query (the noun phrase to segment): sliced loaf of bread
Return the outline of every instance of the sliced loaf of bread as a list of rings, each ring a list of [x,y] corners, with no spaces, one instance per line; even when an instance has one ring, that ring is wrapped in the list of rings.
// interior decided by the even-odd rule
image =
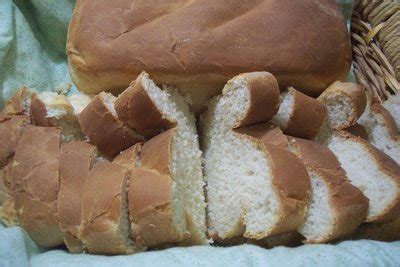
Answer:
[[[130,228],[128,208],[128,190],[131,171],[117,164],[108,162],[97,162],[90,171],[85,184],[82,199],[82,220],[80,228],[79,238],[82,242],[85,250],[90,253],[112,255],[133,253],[134,249],[130,234]]]
[[[281,93],[281,103],[277,114],[272,118],[272,122],[280,127],[285,134],[302,138],[310,139],[315,137],[320,130],[326,118],[326,114],[327,112],[325,107],[321,102],[298,91],[293,88],[289,88],[288,91]]]
[[[310,181],[304,166],[298,158],[287,150],[277,145],[263,142],[260,133],[252,129],[246,129],[246,126],[270,120],[278,110],[279,102],[279,88],[276,80],[271,74],[264,72],[258,72],[239,75],[230,80],[225,86],[221,95],[210,101],[207,111],[202,115],[200,126],[205,165],[204,171],[207,182],[208,214],[208,234],[217,241],[242,236],[254,239],[262,239],[266,237],[295,230],[304,223],[310,190]]]
[[[170,160],[171,176],[175,182],[185,188],[183,191],[183,200],[190,237],[185,243],[195,245],[208,243],[206,236],[206,205],[203,190],[204,183],[202,171],[202,160],[197,131],[196,120],[194,114],[190,111],[189,106],[183,97],[174,88],[168,87],[161,89],[152,81],[147,73],[143,72],[118,98],[115,102],[116,111],[120,119],[146,137],[151,137],[165,130],[175,127],[174,134],[171,135]]]
[[[88,176],[90,168],[93,165],[96,158],[97,151],[94,145],[81,141],[74,141],[62,144],[60,150],[60,181],[57,204],[58,221],[64,236],[64,241],[70,253],[79,253],[83,252],[83,245],[79,238],[79,229],[81,222],[81,205],[84,186]]]
[[[119,119],[114,107],[115,97],[111,94],[102,92],[93,98],[91,102],[82,110],[78,117],[79,123],[83,132],[88,138],[89,142],[97,146],[98,150],[108,157],[112,158],[119,154],[122,151],[139,142],[145,139],[135,131],[127,126]]]

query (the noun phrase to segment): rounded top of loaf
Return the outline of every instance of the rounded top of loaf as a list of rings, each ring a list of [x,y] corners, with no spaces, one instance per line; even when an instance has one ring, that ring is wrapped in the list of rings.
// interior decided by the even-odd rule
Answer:
[[[168,1],[147,1],[139,0],[107,1],[103,0],[85,1],[78,0],[69,29],[67,45],[67,51],[72,77],[77,87],[86,93],[95,93],[105,90],[122,90],[144,70],[150,73],[156,82],[174,85],[186,93],[191,93],[195,101],[204,101],[221,91],[224,83],[239,73],[255,71],[268,71],[276,76],[281,87],[292,86],[308,94],[318,95],[332,82],[346,78],[351,62],[351,49],[343,15],[334,0],[307,0],[301,1],[281,0],[225,1],[221,0],[195,1],[172,0]]]

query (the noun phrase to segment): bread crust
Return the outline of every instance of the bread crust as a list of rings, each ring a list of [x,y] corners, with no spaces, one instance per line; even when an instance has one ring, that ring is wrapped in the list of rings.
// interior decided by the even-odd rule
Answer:
[[[143,144],[142,143],[138,143],[123,151],[117,156],[113,159],[113,163],[115,163],[128,169],[132,170],[140,165],[140,156]]]
[[[395,201],[386,209],[380,214],[366,220],[366,222],[382,223],[394,220],[398,218],[400,213],[400,168],[398,164],[392,159],[384,153],[377,149],[362,138],[354,136],[347,132],[342,130],[334,132],[341,137],[346,139],[350,139],[361,144],[370,155],[374,158],[376,163],[381,171],[388,175],[396,184],[398,193]]]
[[[367,141],[369,141],[368,133],[364,127],[361,124],[357,123],[345,129],[348,132],[353,135],[361,138]]]
[[[7,120],[0,123],[0,169],[2,168],[11,160],[15,153],[16,148],[20,138],[25,128],[29,123],[29,117],[25,115],[16,115]]]
[[[259,140],[260,140],[264,143],[268,143],[283,148],[287,148],[288,142],[287,138],[283,133],[280,128],[270,123],[261,123],[255,125],[234,129],[234,132],[241,134],[245,134],[253,137]]]
[[[345,26],[343,15],[335,2],[330,0],[293,2],[288,0],[242,1],[227,2],[222,0],[209,2],[195,1],[188,3],[179,0],[160,3],[148,2],[140,2],[132,7],[132,2],[127,0],[116,3],[102,0],[96,1],[77,1],[72,19],[68,29],[67,52],[72,79],[79,89],[88,93],[97,93],[104,90],[122,90],[144,70],[148,71],[156,82],[175,86],[183,92],[190,92],[197,105],[204,104],[207,99],[219,93],[226,82],[239,73],[262,70],[270,71],[276,76],[282,88],[293,86],[309,94],[318,95],[333,81],[346,79],[351,61],[351,52],[349,39]],[[102,16],[107,23],[97,22],[95,16]],[[287,35],[297,39],[288,45]],[[146,20],[139,14],[147,14]],[[272,12],[279,16],[268,16]],[[121,21],[114,18],[121,17]]]
[[[319,101],[300,92],[291,87],[288,89],[288,93],[293,95],[293,108],[287,127],[282,131],[286,134],[302,138],[308,139],[312,139],[317,135],[321,128],[326,118],[327,114],[327,110],[325,106]]]
[[[262,122],[268,121],[275,115],[278,110],[279,106],[279,88],[278,83],[274,76],[267,72],[253,72],[251,73],[246,73],[238,75],[233,79],[239,79],[243,78],[246,82],[248,87],[249,95],[249,106],[244,117],[233,128],[238,128]],[[227,92],[224,90],[223,94]]]
[[[345,129],[355,124],[358,119],[363,113],[367,104],[367,99],[365,89],[359,85],[355,83],[345,82],[335,82],[329,86],[317,99],[327,105],[328,98],[336,96],[344,97],[348,97],[350,100],[349,104],[350,104],[353,111],[349,116],[346,121],[339,125],[335,126],[331,125],[331,127],[337,130]]]
[[[83,132],[89,139],[92,144],[96,145],[98,149],[108,157],[113,157],[117,155],[122,151],[139,142],[143,141],[143,137],[134,132],[133,130],[126,126],[117,118],[112,114],[110,110],[106,107],[104,98],[107,93],[101,93],[93,98],[93,99],[78,116],[79,123]]]
[[[174,183],[174,179],[172,175],[170,157],[171,159],[171,145],[175,127],[152,138],[143,145],[141,153],[141,161],[140,168],[135,168],[132,172],[129,194],[129,204],[132,227],[132,235],[138,244],[143,247],[149,247],[158,246],[169,243],[176,243],[182,241],[189,236],[187,233],[181,233],[176,227],[173,218],[173,195],[172,188]]]
[[[47,109],[45,105],[40,99],[37,93],[33,93],[31,100],[30,113],[31,120],[33,125],[48,127],[56,126],[54,119],[47,116]]]
[[[61,145],[60,156],[60,188],[58,193],[57,210],[60,227],[64,235],[64,241],[70,253],[78,253],[83,252],[83,247],[82,243],[79,239],[79,227],[81,223],[81,204],[84,187],[84,185],[89,174],[89,171],[96,157],[97,151],[93,145],[82,141],[72,141],[74,142],[64,143]]]
[[[126,238],[119,228],[121,221],[122,214],[121,207],[123,198],[122,194],[124,194],[130,174],[129,170],[116,164],[108,162],[98,162],[91,170],[85,184],[82,199],[82,225],[80,231],[80,237],[86,250],[91,253],[112,255],[123,254],[128,254],[133,252],[133,247],[126,243]]]
[[[361,225],[352,236],[353,239],[369,239],[373,240],[389,242],[396,241],[400,240],[400,218],[389,222],[383,223],[366,223]]]
[[[334,221],[331,232],[323,238],[306,240],[305,243],[322,243],[329,242],[349,236],[366,218],[368,211],[369,200],[363,194],[359,189],[351,184],[335,155],[327,148],[313,141],[296,138],[289,138],[291,146],[294,146],[297,155],[302,159],[308,170],[312,171],[324,180],[325,184],[328,188],[329,194],[329,202],[334,214]]]
[[[157,107],[144,88],[144,79],[149,79],[149,75],[145,72],[142,72],[118,98],[115,102],[115,108],[121,121],[125,123],[131,128],[136,130],[144,136],[151,137],[163,131],[175,126],[176,122],[166,119],[162,113]]]
[[[60,130],[53,127],[41,127],[28,125],[18,143],[13,161],[7,170],[7,174],[12,196],[15,202],[15,206],[18,216],[18,220],[21,226],[39,246],[48,248],[57,246],[62,244],[63,240],[57,219],[57,209],[56,204],[59,185],[59,158]]]

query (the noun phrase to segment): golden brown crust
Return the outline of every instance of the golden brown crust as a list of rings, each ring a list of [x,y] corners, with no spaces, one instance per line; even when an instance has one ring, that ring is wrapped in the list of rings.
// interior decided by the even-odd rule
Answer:
[[[17,115],[27,115],[29,112],[29,100],[31,96],[32,92],[31,91],[28,87],[24,86],[22,86],[5,104],[5,105],[4,109],[0,112],[0,122],[2,122],[11,118],[12,116]]]
[[[119,155],[114,158],[113,163],[115,163],[128,169],[132,170],[137,167],[139,167],[141,150],[143,145],[142,143],[138,143],[121,152]]]
[[[279,108],[279,87],[277,82],[274,76],[267,72],[254,72],[250,73],[246,73],[236,76],[235,79],[245,78],[249,92],[249,107],[244,116],[238,124],[233,127],[238,128],[262,122],[268,121],[275,115]]]
[[[21,225],[35,242],[40,246],[45,247],[52,247],[63,244],[63,240],[57,219],[56,212],[56,207],[57,195],[59,187],[59,158],[60,130],[52,127],[47,127],[27,126],[18,143],[14,158],[7,170],[7,174],[12,194],[15,194],[15,207],[18,212],[18,219]]]
[[[78,237],[79,235],[79,227],[81,223],[81,201],[85,182],[89,174],[89,171],[98,152],[94,146],[82,141],[75,141],[73,142],[65,143],[61,145],[60,158],[60,188],[58,193],[57,210],[60,227],[64,235],[64,241],[67,246],[69,251],[75,253],[83,252],[83,247]]]
[[[144,79],[149,79],[147,72],[142,72],[137,78],[117,99],[115,103],[115,108],[121,121],[122,121],[132,128],[136,130],[143,135],[147,137],[151,137],[161,132],[174,126],[176,123],[165,118],[154,102],[152,100],[144,88]]]
[[[152,1],[140,1],[132,7],[132,1],[127,0],[116,3],[103,0],[96,1],[78,1],[68,31],[67,52],[72,78],[79,89],[89,93],[97,93],[104,90],[120,90],[124,88],[144,70],[148,71],[157,83],[161,83],[174,85],[183,91],[191,91],[195,99],[201,98],[203,103],[213,95],[218,94],[226,81],[240,73],[261,70],[271,71],[276,76],[282,88],[293,86],[309,94],[318,95],[333,81],[346,79],[351,61],[351,53],[350,44],[342,13],[334,1],[301,1],[295,2],[287,0],[241,1],[232,1],[228,3],[222,0],[205,2],[199,1],[188,2],[179,0],[160,3]],[[287,36],[293,36],[298,39],[289,43]],[[95,17],[103,17],[100,23]],[[278,16],[267,16],[271,12]],[[147,14],[145,19],[141,14]]]
[[[106,106],[104,101],[105,93],[100,93],[91,101],[79,115],[78,120],[83,132],[89,139],[92,144],[96,145],[98,149],[108,157],[113,157],[117,155],[125,149],[143,140],[143,138],[126,126],[117,118],[116,118]]]
[[[356,123],[358,119],[363,113],[365,109],[367,103],[367,99],[365,89],[359,85],[355,83],[343,82],[333,82],[317,99],[326,105],[332,100],[335,101],[334,103],[338,102],[336,97],[349,104],[352,112],[346,120],[340,125],[331,125],[334,129],[339,130],[347,128]],[[349,100],[345,99],[346,96]]]
[[[370,218],[365,222],[373,222],[380,223],[391,221],[399,218],[400,212],[400,166],[392,159],[384,153],[377,149],[369,143],[363,139],[359,137],[353,136],[349,133],[345,131],[335,131],[341,138],[350,139],[362,145],[365,149],[375,160],[375,162],[379,168],[379,170],[389,176],[397,186],[397,196],[395,200],[387,209],[380,214],[379,214],[374,217]]]
[[[122,212],[126,212],[121,208],[123,199],[122,193],[124,194],[130,174],[129,170],[116,164],[108,162],[98,162],[91,170],[85,184],[82,199],[82,222],[80,236],[86,250],[91,253],[112,255],[119,254],[127,254],[133,252],[133,248],[126,243],[126,238],[119,228],[121,221]]]
[[[133,170],[132,173],[129,194],[129,199],[130,213],[132,224],[132,235],[138,244],[144,247],[149,247],[162,245],[168,243],[173,243],[182,241],[184,237],[182,233],[177,229],[173,219],[173,197],[172,189],[174,181],[170,168],[171,144],[175,129],[173,128],[154,137],[145,143],[142,148],[141,155],[141,167]]]
[[[288,142],[287,138],[282,132],[279,127],[276,126],[270,123],[262,123],[251,126],[238,128],[239,129],[234,129],[234,132],[241,134],[245,134],[253,137],[259,140],[260,140],[264,143],[269,143],[273,145],[278,146],[283,148],[287,148]]]
[[[345,129],[348,132],[353,135],[361,138],[367,141],[369,141],[368,133],[365,128],[361,125],[357,123]]]
[[[0,168],[3,168],[8,161],[13,157],[19,140],[25,128],[29,123],[29,117],[25,115],[16,115],[5,121],[0,124]]]
[[[283,130],[285,134],[291,135],[297,137],[309,139],[313,138],[317,135],[321,128],[327,115],[327,111],[325,106],[321,102],[298,91],[293,88],[289,88],[289,94],[292,94],[293,98],[293,108],[287,127]]]

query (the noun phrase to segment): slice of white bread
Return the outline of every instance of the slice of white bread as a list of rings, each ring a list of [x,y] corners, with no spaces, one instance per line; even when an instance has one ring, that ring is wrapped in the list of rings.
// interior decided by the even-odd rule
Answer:
[[[14,158],[11,163],[7,165],[6,174],[6,180],[10,181],[11,194],[13,199],[12,203],[17,214],[17,218],[20,225],[39,246],[48,248],[57,246],[63,244],[63,237],[57,219],[57,197],[59,186],[59,164],[60,142],[60,130],[53,127],[40,127],[29,125],[22,134],[17,146]]]
[[[127,124],[145,136],[150,137],[165,130],[175,126],[175,133],[173,134],[171,148],[171,174],[174,180],[185,188],[184,193],[183,200],[185,207],[188,229],[191,234],[190,239],[185,240],[185,244],[193,245],[204,244],[208,243],[206,236],[206,206],[203,189],[204,183],[201,164],[202,164],[201,152],[200,150],[195,117],[184,98],[173,88],[167,87],[162,90],[152,81],[147,73],[143,72],[118,98],[115,103],[116,110],[120,118]]]
[[[79,253],[83,252],[83,245],[79,238],[79,227],[81,223],[81,208],[82,196],[85,182],[88,176],[90,169],[96,158],[97,151],[95,146],[82,141],[74,141],[61,144],[60,153],[60,186],[58,194],[57,206],[58,220],[60,224],[60,227],[64,235],[64,241],[70,253]]]
[[[370,143],[376,147],[381,150],[393,159],[400,165],[400,136],[395,121],[391,115],[381,104],[377,103],[369,103],[363,115],[359,118],[358,123],[362,125],[367,131]]]
[[[287,150],[275,145],[264,143],[256,136],[248,135],[242,127],[270,120],[278,110],[279,102],[279,88],[276,80],[271,74],[264,72],[258,72],[238,75],[229,81],[223,89],[223,94],[210,102],[207,110],[202,116],[200,127],[202,131],[201,138],[204,153],[205,165],[204,171],[207,182],[208,214],[208,231],[210,236],[215,239],[226,239],[242,235],[248,238],[260,239],[277,234],[295,230],[304,223],[310,188],[310,182],[306,170],[298,158]],[[290,165],[285,164],[290,161]]]
[[[365,220],[368,212],[368,200],[358,188],[350,184],[346,175],[335,155],[327,148],[313,141],[289,137],[289,149],[301,158],[306,167],[311,179],[312,193],[310,205],[308,211],[306,221],[298,231],[306,238],[305,243],[323,243],[330,242],[347,237]]]
[[[85,250],[90,253],[97,254],[115,255],[120,254],[129,254],[133,252],[133,243],[130,237],[130,227],[128,209],[128,188],[131,171],[117,164],[108,162],[98,162],[91,169],[86,181],[82,198],[82,220],[79,237],[83,243]]]
[[[0,113],[0,122],[7,120],[11,117],[15,115],[28,115],[30,106],[32,92],[28,87],[24,86],[21,87],[21,88],[17,90],[15,94],[6,102],[4,108]]]
[[[180,243],[186,239],[190,238],[190,234],[187,230],[188,225],[185,212],[191,203],[185,203],[185,190],[187,190],[184,183],[176,177],[173,171],[173,139],[178,129],[174,128],[161,133],[142,145],[140,161],[135,164],[141,167],[133,168],[131,179],[129,194],[129,206],[130,210],[132,235],[138,247],[151,247],[169,244]]]
[[[281,102],[278,113],[272,118],[272,122],[280,127],[285,134],[302,138],[310,139],[315,137],[320,130],[326,118],[327,111],[325,107],[321,102],[298,91],[293,88],[288,88],[288,91],[281,93]]]
[[[33,125],[48,127],[59,127],[61,130],[61,142],[69,142],[75,140],[83,140],[84,136],[80,128],[77,117],[74,112],[74,109],[68,99],[65,95],[60,95],[54,92],[43,92],[39,93],[33,93],[31,100],[30,113],[31,120]]]
[[[88,137],[89,141],[97,147],[99,151],[112,158],[117,155],[122,151],[139,142],[143,141],[143,137],[136,133],[136,132],[125,125],[119,119],[114,107],[115,97],[108,93],[102,92],[93,98],[91,102],[82,110],[78,117],[79,123],[84,134]]]
[[[341,130],[347,128],[356,123],[358,119],[363,113],[366,106],[367,101],[365,91],[365,89],[359,85],[355,83],[341,82],[335,82],[326,89],[318,98],[318,100],[325,104],[328,112],[328,119],[327,117],[328,124],[331,129]]]
[[[400,130],[400,93],[395,94],[397,95],[392,95],[385,101],[382,104],[389,112],[392,116],[396,123],[396,125],[399,132]]]
[[[400,168],[397,163],[388,156],[370,144],[362,138],[356,137],[345,131],[334,131],[324,142],[328,147],[337,157],[352,184],[359,188],[370,201],[368,214],[366,222],[385,222],[393,220],[400,216]]]

